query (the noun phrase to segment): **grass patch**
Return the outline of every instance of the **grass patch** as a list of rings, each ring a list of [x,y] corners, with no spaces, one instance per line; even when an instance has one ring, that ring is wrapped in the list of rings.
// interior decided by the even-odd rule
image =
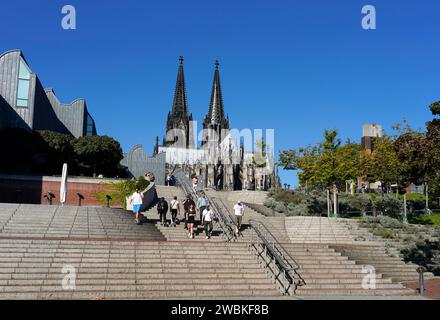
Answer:
[[[435,226],[440,226],[440,214],[435,214],[429,215],[425,214],[423,215],[410,215],[408,218],[409,223],[414,224],[428,225]]]

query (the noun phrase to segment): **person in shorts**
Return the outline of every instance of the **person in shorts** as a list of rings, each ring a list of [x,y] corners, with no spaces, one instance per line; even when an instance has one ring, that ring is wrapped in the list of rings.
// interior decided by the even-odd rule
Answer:
[[[135,221],[138,225],[141,224],[139,217],[140,212],[143,201],[143,194],[139,191],[141,190],[137,188],[135,192],[133,194],[130,199],[131,203],[133,206],[133,212],[135,215]]]
[[[236,223],[236,233],[238,234],[240,231],[242,220],[244,213],[244,207],[240,201],[238,201],[237,204],[234,205],[234,211]]]
[[[188,222],[189,237],[190,239],[194,239],[194,225],[195,219],[197,212],[195,206],[196,205],[191,205],[188,212],[188,219],[187,224]]]
[[[195,203],[193,199],[192,198],[191,194],[188,194],[184,200],[182,202],[184,208],[185,220],[185,228],[183,229],[188,229],[188,213],[191,206],[191,205],[195,206]]]

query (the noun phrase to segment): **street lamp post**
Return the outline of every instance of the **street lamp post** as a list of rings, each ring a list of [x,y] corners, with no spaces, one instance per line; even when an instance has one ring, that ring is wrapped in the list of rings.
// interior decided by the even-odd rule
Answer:
[[[403,222],[404,224],[408,224],[407,211],[407,198],[405,193],[404,196],[404,206],[403,210],[404,208],[403,217]]]

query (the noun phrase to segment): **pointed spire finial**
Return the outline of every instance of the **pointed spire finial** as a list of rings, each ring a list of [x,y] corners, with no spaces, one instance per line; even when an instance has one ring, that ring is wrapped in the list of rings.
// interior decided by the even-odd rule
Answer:
[[[180,56],[179,61],[182,66],[184,59],[184,57],[182,56]]]
[[[217,70],[219,67],[219,63],[220,65],[219,60],[215,60],[215,65]]]

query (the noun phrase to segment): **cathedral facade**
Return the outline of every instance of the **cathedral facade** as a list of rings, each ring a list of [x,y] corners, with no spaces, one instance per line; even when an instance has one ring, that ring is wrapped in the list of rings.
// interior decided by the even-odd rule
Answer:
[[[277,186],[278,182],[272,153],[262,149],[259,156],[263,155],[264,161],[256,161],[255,152],[245,151],[243,141],[237,142],[231,129],[229,117],[225,114],[220,79],[219,62],[215,61],[215,67],[209,109],[202,122],[202,129],[200,133],[195,132],[197,124],[189,110],[184,74],[183,57],[180,58],[172,108],[168,113],[166,124],[166,133],[160,146],[158,136],[156,140],[154,151],[155,155],[166,153],[166,172],[171,175],[176,168],[182,168],[189,177],[197,176],[202,187],[207,188],[214,188],[218,190],[268,190]],[[200,140],[200,146],[197,146],[196,140]]]

